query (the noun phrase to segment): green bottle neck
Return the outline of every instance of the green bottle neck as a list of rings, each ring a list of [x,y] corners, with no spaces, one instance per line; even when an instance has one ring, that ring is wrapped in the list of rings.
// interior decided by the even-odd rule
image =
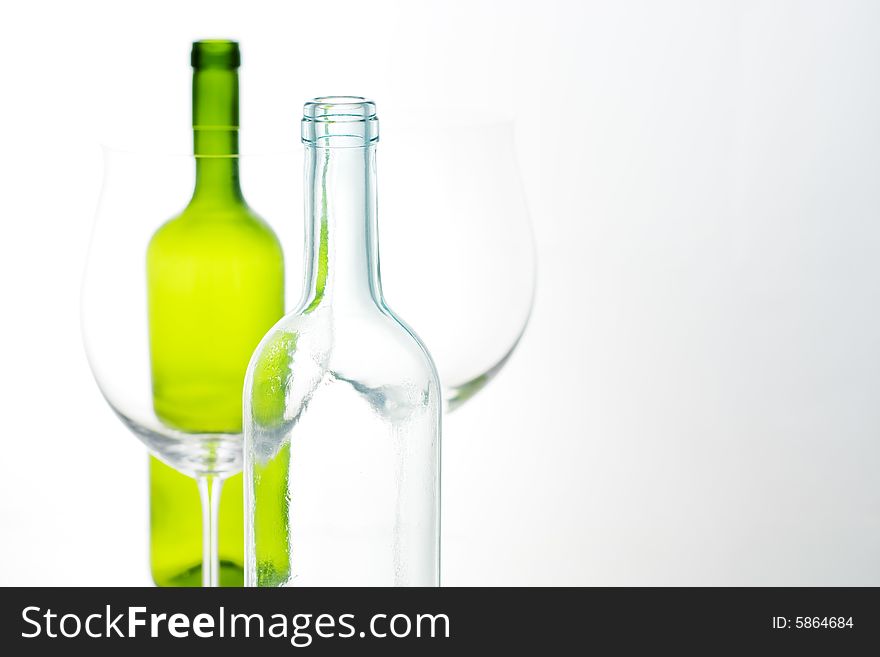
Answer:
[[[196,162],[196,180],[192,203],[211,205],[240,204],[244,202],[240,186],[238,153],[239,101],[238,73],[236,69],[216,66],[196,68],[193,75],[193,117],[194,151]]]

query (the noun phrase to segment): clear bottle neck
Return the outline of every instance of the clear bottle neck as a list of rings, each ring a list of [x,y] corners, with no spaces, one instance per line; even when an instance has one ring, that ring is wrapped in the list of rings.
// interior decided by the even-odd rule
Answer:
[[[348,96],[319,97],[303,105],[302,139],[306,147],[305,179],[307,219],[306,248],[306,285],[303,309],[307,313],[329,305],[341,313],[357,313],[383,306],[379,268],[378,252],[375,172],[376,168],[375,146],[378,140],[378,123],[374,103],[362,97]]]
[[[356,313],[383,304],[378,257],[376,188],[376,160],[375,143],[358,147],[345,146],[339,147],[326,142],[322,144],[308,144],[306,150],[305,183],[307,216],[305,291],[303,307],[306,313],[328,305],[339,311]]]

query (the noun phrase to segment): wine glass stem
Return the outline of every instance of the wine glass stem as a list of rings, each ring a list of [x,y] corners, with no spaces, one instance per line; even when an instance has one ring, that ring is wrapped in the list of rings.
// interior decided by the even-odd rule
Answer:
[[[219,537],[218,530],[220,495],[223,482],[220,477],[210,475],[198,477],[197,481],[201,499],[202,509],[202,527],[203,531],[202,544],[203,553],[202,566],[202,587],[219,587]]]

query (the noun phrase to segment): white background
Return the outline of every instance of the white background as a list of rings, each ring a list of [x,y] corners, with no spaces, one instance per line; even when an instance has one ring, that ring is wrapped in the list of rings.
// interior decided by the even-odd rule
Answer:
[[[114,417],[94,386],[80,343],[78,289],[102,174],[99,142],[188,129],[189,43],[196,38],[229,37],[241,40],[245,130],[269,126],[295,146],[301,101],[327,92],[367,94],[386,109],[438,107],[437,131],[443,131],[442,110],[491,112],[516,118],[519,155],[537,240],[539,275],[534,317],[520,349],[497,380],[445,424],[443,581],[447,584],[760,584],[879,585],[880,565],[880,4],[869,2],[341,2],[5,2],[0,11],[0,227],[2,457],[0,461],[0,584],[147,584],[147,483],[144,450]]]

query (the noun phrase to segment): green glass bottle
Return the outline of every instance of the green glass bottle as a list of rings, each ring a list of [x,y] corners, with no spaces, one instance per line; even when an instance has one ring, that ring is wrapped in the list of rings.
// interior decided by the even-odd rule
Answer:
[[[160,227],[152,238],[147,251],[148,304],[153,403],[156,414],[167,426],[190,433],[239,433],[242,429],[242,388],[249,357],[264,334],[283,315],[283,260],[281,247],[271,228],[247,206],[240,187],[238,149],[238,68],[241,62],[237,42],[210,40],[193,43],[193,121],[196,179],[193,197],[183,212]],[[195,481],[151,458],[150,471],[151,527],[151,564],[154,581],[160,586],[200,585],[202,560],[201,505]],[[220,585],[233,586],[243,583],[243,536],[242,482],[240,475],[229,479],[222,488],[219,519]]]

